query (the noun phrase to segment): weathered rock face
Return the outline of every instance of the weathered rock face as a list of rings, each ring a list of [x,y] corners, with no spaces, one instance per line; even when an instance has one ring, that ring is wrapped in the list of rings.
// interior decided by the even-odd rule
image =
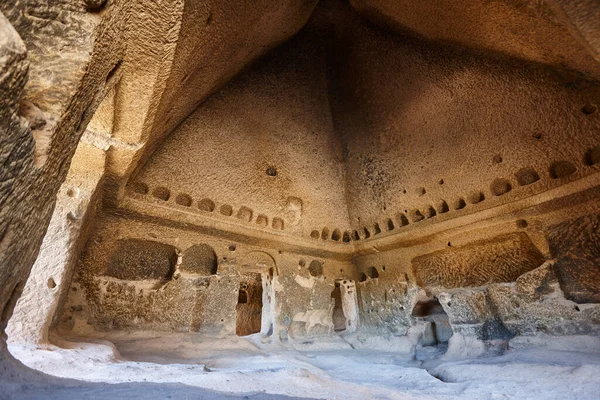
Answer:
[[[90,223],[98,206],[101,182],[104,171],[105,151],[89,144],[83,138],[75,154],[69,173],[57,196],[57,202],[41,248],[22,295],[19,299],[7,329],[8,338],[13,341],[33,343],[47,343],[49,328],[55,318],[61,299],[65,297],[65,291],[69,289],[74,269],[82,248],[86,244],[87,232],[93,227]]]
[[[417,280],[417,284],[422,287],[435,287],[439,286],[449,288],[480,286],[490,283],[499,282],[512,282],[523,273],[533,269],[542,264],[544,260],[543,256],[524,233],[519,233],[497,238],[492,241],[482,241],[460,248],[451,248],[438,252],[418,257],[412,260],[414,274]]]
[[[589,215],[555,225],[549,228],[548,236],[552,257],[556,260],[555,269],[562,289],[567,299],[580,303],[600,303],[600,215]]]
[[[252,241],[243,241],[237,236],[214,235],[215,231],[187,230],[178,225],[168,226],[160,221],[116,214],[102,216],[76,271],[58,322],[59,331],[69,334],[92,334],[93,330],[104,331],[127,329],[152,329],[207,333],[213,335],[229,335],[250,330],[275,333],[292,331],[291,336],[305,336],[304,321],[292,321],[295,315],[306,310],[307,304],[314,304],[313,309],[324,308],[331,319],[331,297],[336,280],[349,287],[353,270],[351,262],[306,258],[288,251],[274,252]],[[353,300],[345,308],[348,320],[356,319],[349,308],[356,303],[356,292],[344,293]],[[149,277],[149,270],[166,272]],[[324,326],[316,326],[310,333],[321,332]],[[317,273],[311,265],[319,264],[321,268]],[[236,310],[245,317],[236,319]],[[173,261],[172,254],[179,254]],[[121,257],[126,249],[127,257]]]
[[[597,26],[580,10],[561,0],[485,2],[468,6],[462,2],[309,1],[297,2],[143,2],[62,1],[52,5],[32,0],[0,6],[18,32],[4,19],[0,20],[1,123],[0,153],[5,157],[0,182],[0,294],[3,328],[22,289],[28,269],[35,259],[59,186],[64,179],[76,146],[95,157],[75,156],[32,279],[9,331],[27,340],[45,341],[51,320],[60,334],[88,336],[119,330],[163,330],[225,335],[260,333],[288,343],[337,332],[387,336],[418,335],[420,346],[446,344],[453,333],[488,341],[505,341],[516,335],[599,334],[600,252],[600,113],[600,61],[597,56]],[[25,322],[40,293],[48,304],[36,313],[38,330]],[[265,54],[300,30],[294,38]]]
[[[19,99],[26,81],[27,65],[25,46],[18,34],[2,14],[0,16],[0,80],[0,129],[1,148],[3,164],[11,167],[2,169],[0,173],[0,189],[3,212],[8,208],[9,204],[15,207],[11,196],[18,176],[24,169],[31,168],[33,148],[34,144],[26,123],[18,117]],[[1,231],[0,247],[3,263],[0,277],[3,283],[0,293],[2,308],[0,330],[4,329],[11,315],[14,306],[24,286],[24,279],[27,273],[25,264],[20,270],[15,272],[19,275],[17,279],[11,277],[12,273],[4,268],[17,257],[10,257],[10,251],[16,250],[16,245],[12,243],[16,238],[16,227],[13,227],[12,219],[4,217],[0,223]],[[24,246],[22,250],[35,253],[33,246]],[[13,218],[26,216],[15,211]],[[31,254],[25,261],[33,261],[35,256]],[[3,336],[2,341],[2,355],[5,350]]]
[[[219,21],[210,29],[205,29],[206,19],[199,18],[191,2],[184,9],[183,1],[163,2],[141,2],[63,0],[55,2],[28,0],[3,2],[0,6],[2,30],[2,123],[1,152],[3,158],[0,226],[1,247],[0,264],[0,309],[4,310],[0,327],[3,331],[36,256],[53,208],[55,196],[66,174],[79,139],[100,103],[108,94],[111,100],[98,113],[98,126],[108,127],[107,131],[93,133],[90,141],[99,148],[113,148],[107,158],[110,173],[115,174],[133,170],[132,160],[138,160],[140,151],[154,128],[154,119],[168,79],[182,79],[191,63],[196,70],[211,71],[211,78],[202,72],[204,87],[195,94],[185,97],[188,101],[182,109],[185,114],[217,87],[271,46],[287,38],[302,26],[314,6],[314,2],[303,2],[296,8],[283,5],[267,18],[263,15],[268,6],[254,9],[255,4],[238,4],[231,8],[223,2],[213,6]],[[110,137],[129,119],[139,122],[133,135],[120,135],[118,141]],[[244,36],[246,45],[239,46],[240,33],[247,30],[249,20],[254,21],[254,34]],[[242,16],[235,25],[223,23],[235,12]],[[215,46],[211,52],[205,52],[198,42]],[[67,252],[79,248],[64,242]],[[163,126],[154,130],[164,135]],[[129,101],[137,95],[141,101]],[[164,123],[165,118],[162,114],[157,117]],[[177,119],[170,119],[170,123],[177,125]],[[194,57],[198,51],[205,57]]]
[[[206,220],[224,224],[238,225],[240,230],[253,231],[256,236],[263,231],[294,238],[303,237],[310,242],[310,232],[327,226],[332,232],[325,236],[329,240],[334,231],[341,232],[349,230],[343,174],[341,143],[335,133],[328,98],[326,43],[315,31],[301,34],[259,62],[212,97],[186,119],[162,145],[132,181],[124,201],[129,207],[160,215],[168,210],[179,213],[182,219],[201,223]],[[343,243],[340,233],[336,242]]]
[[[523,275],[513,284],[492,284],[485,288],[459,289],[447,292],[438,292],[437,296],[448,315],[454,331],[465,336],[475,336],[481,340],[506,340],[518,335],[530,336],[541,333],[552,335],[573,335],[590,334],[597,335],[600,331],[600,304],[578,304],[566,299],[554,274],[554,262],[548,262],[537,269]]]
[[[584,218],[598,208],[598,179],[595,158],[597,114],[590,111],[599,87],[596,82],[540,65],[489,57],[425,40],[382,32],[366,24],[346,5],[330,2],[320,5],[304,31],[213,95],[183,122],[131,179],[118,209],[99,216],[97,233],[90,240],[59,321],[62,333],[93,334],[93,329],[169,329],[229,334],[259,330],[250,315],[261,315],[261,330],[286,340],[328,332],[353,320],[363,334],[402,335],[421,329],[428,343],[446,343],[451,331],[483,340],[506,340],[514,335],[596,333],[596,321],[580,314],[555,285],[561,274],[568,274],[552,244],[558,226],[577,215]],[[119,250],[125,242],[133,244],[132,251],[155,255],[142,263],[148,269],[174,272],[133,277],[124,258],[138,266],[140,257]],[[265,275],[264,265],[274,266],[272,293],[264,288],[260,297],[246,274],[248,265]],[[447,317],[413,315],[423,298],[437,297]],[[336,287],[356,284],[357,294],[337,299]],[[157,255],[162,245],[181,255],[180,261]],[[564,321],[549,329],[553,309],[560,310]],[[266,255],[267,260],[241,261],[255,251]],[[262,298],[262,311],[257,303],[238,303]],[[555,259],[550,275],[546,274],[549,259]],[[595,263],[593,258],[581,254],[582,262]],[[568,249],[578,246],[559,239]]]
[[[49,5],[45,2],[25,2],[3,2],[0,9],[7,17],[1,16],[3,64],[1,68],[2,84],[2,103],[0,107],[3,124],[1,133],[3,165],[0,180],[2,187],[0,227],[2,248],[0,255],[0,302],[3,312],[0,328],[3,332],[37,254],[54,205],[55,194],[66,173],[80,136],[107,88],[115,82],[109,79],[122,51],[122,43],[114,36],[122,22],[117,18],[102,19],[98,16],[87,13],[84,6],[78,2],[63,1]],[[101,46],[94,48],[95,39],[107,41]],[[18,116],[19,109],[23,114],[23,119]],[[116,2],[112,9],[120,9]],[[123,18],[127,14],[121,9]]]
[[[115,111],[114,141],[107,170],[111,179],[111,190],[107,192],[107,199],[114,203],[123,196],[125,186],[132,173],[146,162],[166,136],[215,91],[225,84],[250,63],[293,35],[305,24],[318,0],[286,1],[274,3],[269,1],[222,1],[200,2],[177,0],[149,3],[139,0],[132,4],[133,20],[128,31],[128,43],[131,50],[127,52],[123,65],[124,74],[116,99],[118,105]]]
[[[385,235],[389,225],[406,231],[413,224],[426,224],[432,217],[437,221],[500,206],[539,194],[573,180],[596,174],[598,165],[584,162],[586,154],[597,146],[597,131],[600,124],[600,113],[588,111],[594,108],[600,93],[597,81],[584,79],[579,74],[559,74],[543,65],[493,57],[451,46],[382,31],[363,23],[352,13],[341,14],[336,52],[332,108],[337,130],[342,137],[346,156],[346,185],[361,195],[348,195],[348,211],[353,230],[362,238]]]
[[[598,44],[597,39],[599,34],[598,25],[593,15],[598,13],[598,4],[589,0],[578,0],[574,1],[558,0],[542,1],[522,0],[485,1],[474,4],[468,1],[446,1],[426,0],[415,4],[407,0],[396,1],[384,0],[350,0],[360,14],[382,26],[397,30],[411,30],[427,38],[447,42],[454,42],[471,47],[561,67],[565,67],[584,72],[595,78],[599,77],[600,70],[597,61]],[[595,46],[596,54],[590,54],[589,49]]]

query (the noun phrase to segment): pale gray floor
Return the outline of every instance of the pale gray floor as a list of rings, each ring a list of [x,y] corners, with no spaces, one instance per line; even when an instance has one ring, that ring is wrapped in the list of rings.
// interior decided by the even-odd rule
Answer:
[[[55,380],[57,381],[43,385],[28,383],[2,385],[0,399],[50,399],[81,400],[112,399],[116,400],[123,399],[143,399],[147,400],[170,399],[180,399],[184,400],[191,399],[212,399],[216,400],[243,399],[259,400],[274,399],[298,399],[296,398],[262,393],[241,395],[228,395],[200,388],[177,384],[135,383],[121,384],[91,383]]]

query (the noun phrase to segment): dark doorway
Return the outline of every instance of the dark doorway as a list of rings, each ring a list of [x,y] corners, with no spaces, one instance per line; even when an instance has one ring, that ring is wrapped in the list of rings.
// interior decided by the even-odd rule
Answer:
[[[346,318],[343,310],[342,301],[341,287],[339,282],[335,282],[335,286],[331,296],[334,301],[334,307],[333,312],[332,319],[334,326],[334,331],[338,332],[346,330]]]
[[[239,336],[244,336],[260,332],[261,328],[262,312],[262,293],[263,295],[261,274],[257,273],[247,273],[242,276],[238,296],[238,302],[236,308],[236,334]]]
[[[453,333],[450,325],[448,316],[439,302],[436,298],[416,302],[411,315],[419,321],[425,324],[421,344],[423,347],[428,346],[447,345],[448,342]]]

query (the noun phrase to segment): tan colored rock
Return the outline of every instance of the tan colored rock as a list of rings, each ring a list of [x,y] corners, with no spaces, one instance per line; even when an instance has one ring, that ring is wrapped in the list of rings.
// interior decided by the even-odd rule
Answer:
[[[6,16],[1,18],[3,59],[5,63],[2,67],[2,121],[6,121],[2,128],[2,152],[5,156],[1,178],[3,195],[0,199],[1,252],[0,257],[0,302],[3,314],[0,330],[4,329],[38,252],[54,206],[56,192],[64,179],[79,139],[105,92],[115,81],[107,80],[123,49],[121,41],[115,39],[127,14],[126,9],[116,1],[111,7],[120,17],[102,19],[97,15],[88,13],[73,1],[50,4],[32,1],[26,2],[2,2],[0,9]],[[47,120],[43,134],[35,139],[31,131],[17,116],[21,100],[27,101],[42,112]],[[40,112],[32,107],[22,107],[31,109],[26,114],[35,127],[39,127]],[[27,46],[28,69],[24,59]],[[102,44],[94,47],[95,40]],[[38,116],[31,119],[32,111]]]
[[[467,1],[445,1],[428,0],[419,2],[382,0],[351,0],[352,4],[360,14],[382,26],[398,31],[409,30],[435,41],[459,43],[466,46],[561,67],[566,66],[586,73],[598,79],[600,70],[597,63],[598,39],[597,20],[593,16],[598,14],[598,4],[592,0],[564,1],[560,0],[540,1],[529,0],[523,1],[518,0],[488,1],[474,3]],[[591,43],[596,45],[595,55],[589,52]]]
[[[57,313],[60,313],[61,299],[66,298],[66,293],[71,287],[71,279],[82,248],[85,243],[90,225],[89,221],[93,219],[98,200],[98,186],[104,173],[105,151],[81,142],[72,161],[76,165],[85,165],[84,170],[71,169],[57,196],[57,202],[47,231],[39,253],[24,290],[16,306],[7,328],[7,334],[10,342],[45,344],[49,343],[48,332]]]
[[[448,343],[453,354],[469,343],[506,343],[513,335],[600,335],[599,283],[600,142],[598,24],[592,17],[598,6],[588,0],[415,2],[382,0],[253,2],[133,1],[25,0],[1,3],[0,27],[0,157],[0,279],[1,331],[18,303],[8,331],[17,340],[45,343],[52,334],[90,338],[150,331],[222,336],[259,334],[262,341],[297,347],[336,334],[365,344],[375,336],[402,337],[406,349]],[[423,304],[435,305],[435,314],[420,313]]]
[[[518,277],[515,282],[516,291],[520,294],[526,295],[537,300],[540,296],[550,293],[553,289],[551,284],[557,282],[554,270],[554,262],[549,261],[537,268]]]
[[[439,287],[450,288],[476,286],[499,282],[511,282],[524,273],[538,267],[543,261],[543,257],[526,235],[521,233],[508,236],[497,237],[492,241],[479,241],[463,247],[453,247],[439,252],[418,257],[412,260],[413,270],[417,280],[417,284],[422,287]]]
[[[34,254],[22,257],[26,264],[16,269],[16,277],[6,267],[17,258],[13,254],[18,248],[18,230],[24,222],[14,221],[15,218],[25,218],[27,214],[17,208],[11,213],[10,207],[16,207],[18,200],[11,195],[15,189],[15,184],[19,175],[31,170],[31,154],[33,150],[33,142],[26,124],[18,116],[19,101],[25,84],[28,64],[26,60],[26,48],[18,34],[4,16],[0,13],[0,132],[2,140],[0,149],[4,159],[3,164],[10,167],[0,170],[0,204],[2,208],[2,218],[0,222],[0,261],[0,280],[2,284],[0,290],[0,302],[2,309],[0,324],[0,331],[4,332],[8,320],[12,314],[12,310],[24,287],[24,278],[28,272],[26,262],[35,260],[35,246],[24,246],[20,250],[29,252]],[[5,336],[3,332],[0,341],[0,357],[6,357]]]

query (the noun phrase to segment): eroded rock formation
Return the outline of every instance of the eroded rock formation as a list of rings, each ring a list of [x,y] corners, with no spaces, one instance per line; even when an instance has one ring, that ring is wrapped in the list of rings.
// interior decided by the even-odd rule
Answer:
[[[0,300],[3,331],[17,304],[8,329],[10,340],[46,343],[51,334],[86,337],[118,331],[176,331],[221,336],[259,334],[285,344],[323,335],[344,335],[363,342],[374,336],[406,336],[415,348],[451,344],[454,337],[468,337],[502,348],[515,336],[600,334],[600,36],[594,1],[567,1],[435,2],[378,1],[226,2],[60,1],[52,5],[32,0],[0,4],[0,155]]]

